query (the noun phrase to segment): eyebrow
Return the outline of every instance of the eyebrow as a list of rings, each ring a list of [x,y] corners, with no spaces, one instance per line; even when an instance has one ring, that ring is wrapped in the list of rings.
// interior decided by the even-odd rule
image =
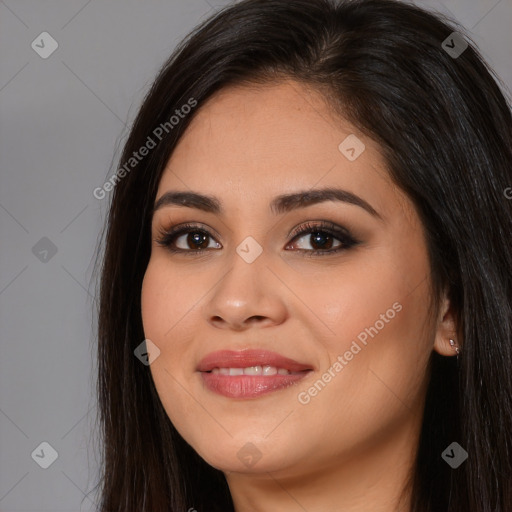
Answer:
[[[360,197],[348,191],[337,188],[327,187],[329,188],[307,190],[286,194],[280,195],[273,199],[270,204],[270,210],[277,215],[286,213],[293,210],[328,201],[337,201],[359,206],[373,216],[383,220],[380,214],[367,202]],[[153,213],[164,207],[173,205],[198,209],[210,213],[223,215],[224,211],[220,201],[216,197],[188,191],[167,191],[158,200],[154,206]]]

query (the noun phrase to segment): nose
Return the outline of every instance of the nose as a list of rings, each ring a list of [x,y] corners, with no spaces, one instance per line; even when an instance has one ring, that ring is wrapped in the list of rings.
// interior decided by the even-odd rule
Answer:
[[[266,259],[262,254],[253,263],[248,263],[235,253],[232,259],[231,267],[214,287],[205,304],[205,314],[207,320],[213,327],[238,331],[242,331],[252,327],[264,328],[281,324],[286,318],[287,312],[286,305],[283,295],[283,285],[268,267]]]

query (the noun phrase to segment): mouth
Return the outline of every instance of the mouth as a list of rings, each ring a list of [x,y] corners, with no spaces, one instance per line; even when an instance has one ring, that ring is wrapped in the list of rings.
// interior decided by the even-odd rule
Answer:
[[[253,350],[246,350],[242,351],[221,351],[212,353],[205,357],[199,364],[197,370],[201,375],[203,383],[209,391],[231,398],[246,399],[255,398],[291,386],[313,371],[313,367],[283,356],[274,352]]]
[[[280,368],[268,365],[262,366],[253,366],[242,368],[237,367],[233,368],[224,367],[220,368],[216,367],[206,373],[234,376],[244,375],[259,376],[288,375],[295,375],[303,373],[301,372],[292,372],[285,368]]]

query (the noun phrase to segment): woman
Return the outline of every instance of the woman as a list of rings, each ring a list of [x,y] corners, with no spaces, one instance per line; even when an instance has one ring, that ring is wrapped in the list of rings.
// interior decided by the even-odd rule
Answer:
[[[116,175],[105,245],[99,325],[99,396],[104,448],[101,511],[326,511],[512,511],[512,377],[512,259],[509,248],[512,231],[512,204],[506,193],[512,183],[511,110],[486,65],[459,26],[411,5],[387,0],[246,0],[221,11],[194,31],[176,50],[157,77],[136,118]]]

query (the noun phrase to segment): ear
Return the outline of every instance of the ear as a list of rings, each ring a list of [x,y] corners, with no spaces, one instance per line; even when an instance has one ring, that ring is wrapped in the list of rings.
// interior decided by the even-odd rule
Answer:
[[[457,355],[456,347],[460,347],[461,344],[457,334],[457,328],[455,316],[447,293],[445,292],[441,301],[441,305],[438,318],[437,319],[434,346],[435,351],[444,356],[452,356]],[[450,339],[455,342],[453,348],[450,344]]]

